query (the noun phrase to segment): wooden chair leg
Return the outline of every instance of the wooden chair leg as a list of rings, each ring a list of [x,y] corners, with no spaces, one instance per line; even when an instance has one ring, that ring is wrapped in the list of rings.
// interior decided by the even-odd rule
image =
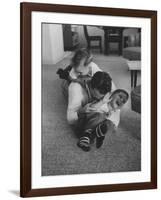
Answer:
[[[135,70],[134,73],[134,87],[136,87],[137,83],[137,70]]]
[[[131,71],[131,88],[133,88],[133,80],[134,82],[133,78],[134,74],[132,69]]]
[[[90,49],[90,41],[88,41],[87,44],[88,49]]]

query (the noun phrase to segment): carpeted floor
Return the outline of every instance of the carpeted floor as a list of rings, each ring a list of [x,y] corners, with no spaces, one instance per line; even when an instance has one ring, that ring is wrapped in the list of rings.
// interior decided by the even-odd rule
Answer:
[[[94,144],[90,152],[84,152],[76,146],[77,138],[67,123],[66,118],[66,114],[67,104],[61,92],[61,81],[56,74],[56,70],[60,67],[65,67],[69,62],[70,55],[55,65],[48,65],[42,66],[42,133],[42,176],[73,174],[97,173],[118,172],[137,171],[141,170],[141,116],[135,112],[131,111],[130,100],[122,110],[121,113],[121,120],[117,132],[107,134],[104,144],[100,149],[96,149]],[[98,64],[100,68],[110,73],[114,82],[118,88],[123,88],[130,92],[130,74],[125,60],[121,57],[98,55],[94,55],[94,62]],[[139,76],[138,82],[140,82],[140,74]]]

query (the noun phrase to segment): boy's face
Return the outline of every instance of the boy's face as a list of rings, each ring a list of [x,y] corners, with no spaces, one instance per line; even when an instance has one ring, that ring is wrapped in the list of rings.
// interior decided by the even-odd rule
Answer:
[[[114,94],[111,101],[111,106],[114,110],[119,109],[126,103],[128,99],[127,98],[126,94],[122,93],[124,92],[121,92]]]
[[[86,75],[90,72],[89,71],[88,65],[85,65],[86,59],[85,58],[81,60],[79,66],[78,65],[75,69],[75,72],[79,75]]]

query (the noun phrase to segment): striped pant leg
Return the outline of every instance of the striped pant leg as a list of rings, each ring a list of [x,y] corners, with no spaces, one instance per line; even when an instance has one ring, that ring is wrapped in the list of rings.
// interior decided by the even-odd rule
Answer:
[[[96,140],[96,147],[99,148],[103,145],[103,142],[105,138],[105,136],[109,130],[113,127],[114,127],[112,122],[109,120],[104,120],[104,121],[97,125],[95,130]]]

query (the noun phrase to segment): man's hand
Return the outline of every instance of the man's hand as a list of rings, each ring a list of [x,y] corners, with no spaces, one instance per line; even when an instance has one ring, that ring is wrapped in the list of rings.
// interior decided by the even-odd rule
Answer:
[[[79,114],[83,113],[87,113],[96,111],[96,109],[92,107],[91,108],[92,103],[89,103],[87,104],[83,107],[80,108],[78,112]]]

